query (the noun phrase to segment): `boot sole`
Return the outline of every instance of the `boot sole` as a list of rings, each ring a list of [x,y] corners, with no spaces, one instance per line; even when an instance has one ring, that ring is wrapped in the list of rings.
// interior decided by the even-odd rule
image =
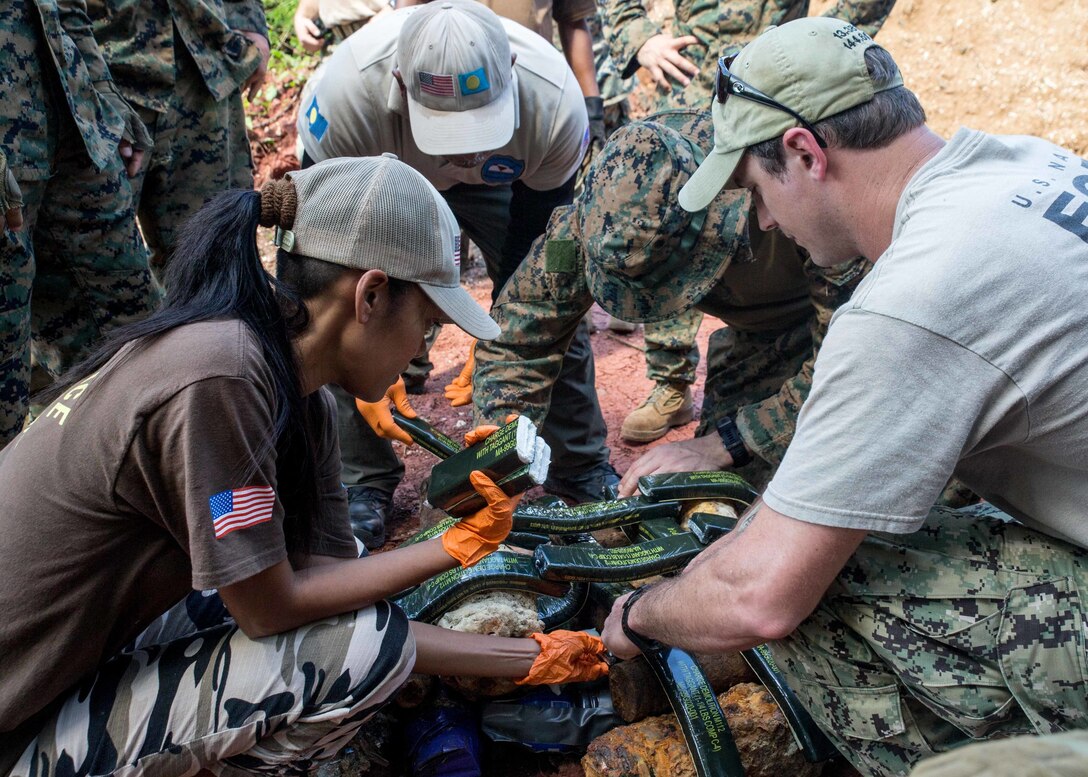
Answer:
[[[665,435],[671,428],[689,423],[694,417],[693,407],[686,410],[681,410],[672,416],[667,424],[659,430],[641,431],[630,432],[625,428],[621,427],[621,438],[628,442],[650,442],[658,439]]]

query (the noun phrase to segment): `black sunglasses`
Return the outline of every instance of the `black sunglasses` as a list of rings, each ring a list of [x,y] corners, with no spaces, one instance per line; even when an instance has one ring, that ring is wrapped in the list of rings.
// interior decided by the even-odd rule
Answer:
[[[775,100],[731,73],[729,67],[737,55],[719,57],[715,83],[715,93],[717,101],[724,104],[729,96],[733,96],[755,102],[785,113],[793,117],[806,129],[812,134],[821,148],[827,148],[826,142],[812,124],[795,111]]]

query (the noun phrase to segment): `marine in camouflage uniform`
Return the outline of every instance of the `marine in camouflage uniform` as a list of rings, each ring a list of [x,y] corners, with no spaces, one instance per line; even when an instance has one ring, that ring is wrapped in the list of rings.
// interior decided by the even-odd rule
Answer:
[[[161,275],[170,247],[181,225],[213,195],[230,188],[253,188],[253,172],[240,87],[261,65],[261,52],[241,31],[253,32],[268,38],[263,5],[257,0],[87,0],[95,34],[121,94],[138,109],[154,140],[154,150],[140,175],[133,182],[140,227],[150,249],[152,267]]]
[[[491,312],[503,331],[496,340],[477,343],[473,398],[479,421],[496,422],[515,411],[539,421],[549,413],[551,388],[578,323],[596,299],[610,309],[601,285],[586,267],[589,251],[622,263],[628,255],[645,273],[645,297],[669,316],[697,307],[728,324],[712,335],[703,412],[697,434],[714,433],[715,422],[732,413],[754,461],[738,471],[757,484],[764,483],[788,446],[800,406],[808,393],[815,354],[833,310],[848,298],[866,269],[861,260],[831,269],[818,268],[782,233],[750,229],[748,194],[727,193],[707,211],[684,224],[673,199],[685,176],[677,176],[655,128],[663,125],[681,134],[705,153],[713,146],[713,129],[709,114],[688,110],[662,113],[621,130],[606,147],[587,180],[587,187],[573,205],[555,209],[546,231],[500,293]],[[712,264],[716,280],[695,300],[683,277],[651,267],[652,262],[668,262],[670,255],[658,252],[679,247],[687,260]],[[655,253],[644,262],[641,247],[653,241]],[[640,310],[628,309],[630,320],[645,320]]]
[[[0,238],[0,448],[19,433],[28,414],[32,356],[39,369],[54,378],[86,354],[108,328],[143,317],[157,304],[159,295],[148,269],[147,253],[136,227],[131,189],[118,149],[131,110],[111,93],[110,73],[95,42],[82,0],[15,0],[0,7],[0,73],[0,146],[22,191],[25,223],[21,230],[5,229]]]
[[[667,30],[649,19],[642,0],[605,0],[601,13],[610,33],[611,55],[622,78],[633,76],[639,66],[637,55],[642,46],[653,36],[665,32],[677,37],[692,35],[699,41],[680,52],[699,68],[699,74],[686,87],[674,81],[671,91],[654,90],[655,110],[688,107],[707,110],[711,103],[718,57],[738,50],[765,28],[808,15],[808,0],[735,0],[724,2],[708,0],[677,0],[674,20]],[[700,355],[694,341],[703,320],[701,311],[692,309],[672,319],[649,323],[643,328],[646,351],[647,377],[659,387],[647,401],[651,408],[656,400],[659,404],[657,412],[636,410],[625,424],[625,437],[650,432],[644,425],[680,409],[679,401],[695,380]],[[871,35],[876,35],[896,0],[840,0],[824,14],[849,20]]]
[[[669,92],[657,90],[658,110],[685,107],[708,109],[713,91],[718,57],[738,51],[767,27],[807,16],[810,3],[806,0],[677,0],[674,18],[668,30],[649,19],[642,0],[603,0],[602,15],[611,29],[611,54],[623,77],[632,76],[639,67],[637,56],[640,49],[653,36],[667,32],[674,37],[693,36],[699,41],[680,52],[700,70],[687,87],[677,84]],[[822,15],[848,20],[874,37],[894,5],[895,0],[839,0]]]

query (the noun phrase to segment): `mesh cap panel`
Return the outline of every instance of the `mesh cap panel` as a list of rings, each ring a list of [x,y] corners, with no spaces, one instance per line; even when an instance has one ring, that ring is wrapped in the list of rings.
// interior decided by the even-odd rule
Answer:
[[[288,174],[298,198],[297,215],[292,229],[282,234],[281,243],[287,251],[361,270],[380,269],[389,276],[416,283],[460,327],[481,340],[497,337],[498,327],[459,285],[459,228],[452,212],[437,190],[419,173],[389,153],[379,157],[337,158]]]

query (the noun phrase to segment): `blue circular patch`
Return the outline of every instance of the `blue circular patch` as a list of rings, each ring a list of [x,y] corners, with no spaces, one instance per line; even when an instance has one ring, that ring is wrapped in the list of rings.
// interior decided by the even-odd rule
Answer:
[[[511,182],[520,177],[525,165],[524,161],[501,155],[495,155],[488,158],[481,167],[481,176],[485,182],[494,184]]]

